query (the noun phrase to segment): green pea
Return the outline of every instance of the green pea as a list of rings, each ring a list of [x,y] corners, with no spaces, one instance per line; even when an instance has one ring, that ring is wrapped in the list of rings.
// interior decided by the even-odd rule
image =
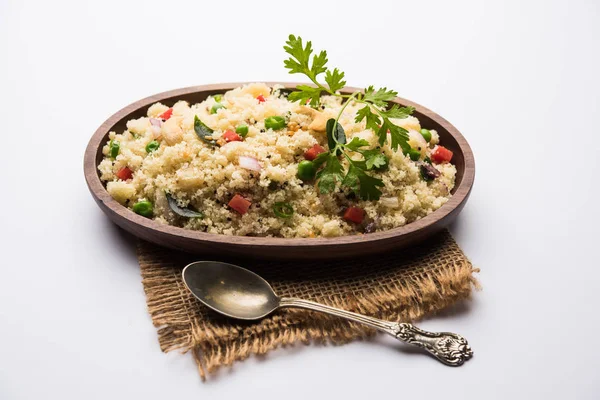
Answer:
[[[421,156],[421,152],[415,149],[410,149],[408,152],[408,154],[411,160],[413,161],[417,161],[419,160]]]
[[[138,202],[134,204],[132,208],[134,212],[145,217],[150,218],[153,216],[153,205],[150,201],[144,200]]]
[[[222,99],[223,96],[220,94],[216,94],[218,95],[214,95],[213,97],[217,103],[220,103]]]
[[[119,142],[115,140],[111,140],[109,144],[109,150],[111,158],[113,158],[113,159],[117,157],[120,151],[120,144]]]
[[[146,145],[145,149],[147,153],[150,153],[157,150],[160,146],[160,144],[158,141],[154,140],[153,140]]]
[[[237,125],[235,132],[241,136],[245,138],[248,133],[249,129],[247,125],[243,124],[238,126]]]
[[[219,109],[225,108],[226,107],[222,104],[217,102],[212,107],[210,111],[210,114],[216,114]]]
[[[430,142],[432,137],[432,136],[431,132],[427,129],[421,129],[420,132],[424,139],[428,142]]]
[[[305,181],[311,180],[315,178],[316,172],[316,168],[313,162],[306,160],[302,160],[298,165],[297,177],[302,180]]]
[[[265,128],[275,130],[280,130],[286,127],[286,122],[284,118],[280,116],[273,116],[265,119]]]

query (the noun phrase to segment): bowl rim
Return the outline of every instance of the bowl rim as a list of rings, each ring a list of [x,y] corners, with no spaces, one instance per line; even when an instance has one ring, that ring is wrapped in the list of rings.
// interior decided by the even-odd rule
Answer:
[[[475,165],[472,150],[463,135],[447,120],[425,107],[412,101],[397,96],[392,102],[414,107],[416,111],[432,119],[449,132],[455,139],[464,156],[464,171],[462,179],[451,198],[440,208],[426,216],[403,226],[379,232],[360,235],[350,235],[327,238],[322,237],[312,238],[289,238],[236,236],[208,233],[159,223],[135,213],[112,198],[101,181],[98,172],[96,162],[96,154],[104,138],[114,125],[129,114],[157,102],[198,92],[226,91],[252,82],[232,82],[194,86],[171,90],[155,94],[134,102],[122,108],[103,122],[90,139],[86,148],[83,163],[86,182],[90,191],[95,198],[120,217],[132,223],[168,236],[181,237],[206,243],[223,244],[233,244],[252,247],[284,247],[288,246],[305,247],[325,247],[333,245],[346,245],[379,241],[413,233],[447,217],[467,199],[474,183]],[[263,82],[269,86],[280,85],[287,89],[292,89],[303,83],[295,82]],[[344,87],[340,92],[352,92],[363,89]]]

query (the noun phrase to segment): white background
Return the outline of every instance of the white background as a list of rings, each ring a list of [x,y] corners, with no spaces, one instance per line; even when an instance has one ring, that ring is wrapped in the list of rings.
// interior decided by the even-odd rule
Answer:
[[[368,397],[470,399],[600,399],[600,333],[599,214],[600,6],[597,1],[495,2],[436,1],[290,2],[182,1],[55,1],[41,2],[0,0],[0,267],[0,399],[60,399],[311,398],[361,398]],[[282,45],[290,32],[312,40],[316,48],[329,50],[330,65],[342,67],[351,86],[385,85],[441,114],[463,132],[473,148],[477,166],[476,182],[470,201],[452,231],[465,251],[482,271],[479,276],[484,288],[469,304],[420,324],[426,329],[458,331],[470,340],[476,356],[461,368],[451,369],[386,337],[339,347],[299,346],[240,363],[201,384],[191,355],[161,353],[145,304],[132,238],[111,225],[94,203],[85,186],[82,168],[83,151],[94,130],[112,113],[135,100],[165,90],[201,84],[235,81],[298,80],[284,70]]]

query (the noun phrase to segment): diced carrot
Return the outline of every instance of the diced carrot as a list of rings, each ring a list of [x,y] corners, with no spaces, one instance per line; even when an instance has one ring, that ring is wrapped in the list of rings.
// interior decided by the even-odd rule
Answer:
[[[262,94],[256,97],[256,99],[260,102],[258,103],[262,103],[266,101],[266,100]]]
[[[242,137],[233,131],[231,130],[226,130],[228,131],[224,132],[223,137],[224,138],[226,142],[238,141],[242,141],[243,140]]]
[[[238,194],[237,194],[229,201],[228,206],[242,215],[246,213],[248,210],[251,204],[251,202],[240,195]]]
[[[438,163],[450,162],[453,156],[453,152],[442,146],[438,145],[433,151],[430,158],[434,162],[440,164]]]
[[[165,119],[163,120],[167,120],[172,116],[173,110],[173,108],[170,108],[164,112],[161,114],[160,114],[158,118]]]
[[[365,215],[365,212],[362,208],[358,207],[350,207],[346,209],[343,218],[348,221],[353,222],[358,224],[362,223],[363,220]]]
[[[325,152],[326,151],[324,148],[317,144],[315,144],[315,145],[304,153],[304,156],[307,160],[312,161],[320,154]]]
[[[120,179],[125,181],[126,180],[131,179],[133,175],[133,171],[127,167],[122,167],[116,174],[116,176]]]

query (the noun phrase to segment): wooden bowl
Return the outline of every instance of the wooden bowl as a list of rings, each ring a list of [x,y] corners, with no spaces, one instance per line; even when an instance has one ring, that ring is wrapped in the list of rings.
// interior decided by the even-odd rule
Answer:
[[[206,233],[172,226],[166,226],[136,214],[120,204],[109,195],[99,177],[98,166],[102,158],[102,147],[107,142],[109,131],[124,132],[128,120],[145,116],[149,106],[158,101],[169,106],[180,100],[184,100],[191,104],[201,102],[209,96],[236,88],[245,83],[227,83],[192,87],[174,90],[148,97],[125,107],[113,115],[100,126],[92,137],[85,152],[84,163],[85,178],[92,195],[104,213],[117,225],[141,239],[163,246],[192,253],[196,253],[276,259],[323,259],[352,257],[399,248],[418,242],[440,231],[455,219],[466,203],[474,181],[475,166],[472,152],[467,142],[457,129],[443,118],[424,107],[402,98],[396,98],[395,102],[405,106],[409,105],[415,107],[415,115],[424,126],[438,131],[441,144],[454,152],[453,162],[457,167],[456,183],[452,196],[446,204],[426,217],[401,227],[381,232],[331,238],[305,238],[297,239],[233,236]],[[297,83],[284,83],[268,82],[269,87],[279,83],[290,89],[296,88]],[[342,92],[351,93],[359,89],[345,88]]]

